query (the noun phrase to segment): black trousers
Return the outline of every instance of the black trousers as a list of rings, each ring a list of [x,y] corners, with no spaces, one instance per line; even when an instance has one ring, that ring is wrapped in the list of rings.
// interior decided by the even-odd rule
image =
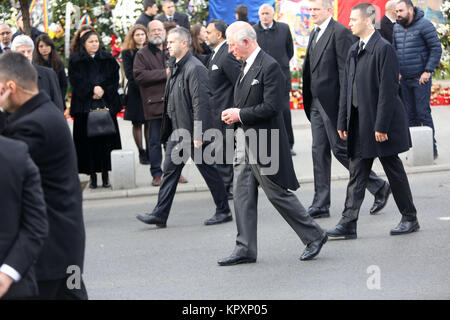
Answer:
[[[353,108],[349,134],[349,146],[350,156],[349,167],[350,177],[348,186],[344,212],[340,223],[357,222],[360,208],[364,199],[366,188],[373,163],[374,158],[364,159],[361,158],[360,150],[359,123],[357,110]],[[417,212],[413,202],[412,196],[408,179],[401,160],[396,154],[388,157],[378,157],[381,163],[388,179],[394,199],[399,210],[402,215],[402,221],[415,221]]]
[[[69,289],[67,283],[67,278],[63,278],[63,279],[47,281],[38,281],[39,295],[35,300],[88,300],[88,296],[86,288],[83,280],[81,278],[81,285],[80,289]]]
[[[173,201],[180,176],[185,163],[175,164],[172,160],[172,151],[179,152],[175,149],[178,148],[178,142],[169,140],[166,147],[166,151],[163,169],[162,181],[158,195],[158,202],[152,213],[153,214],[167,221]],[[214,165],[210,165],[203,163],[199,164],[195,163],[197,167],[204,179],[213,197],[216,207],[216,213],[229,213],[230,209],[224,183],[217,169]],[[190,156],[194,155],[194,148],[192,144]]]

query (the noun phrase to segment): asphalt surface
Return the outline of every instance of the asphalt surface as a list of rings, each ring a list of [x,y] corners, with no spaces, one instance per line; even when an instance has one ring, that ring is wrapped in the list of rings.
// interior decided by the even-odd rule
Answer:
[[[358,240],[329,240],[315,260],[304,262],[298,260],[305,247],[287,224],[270,204],[262,191],[260,191],[258,231],[258,263],[226,267],[217,266],[217,260],[229,255],[233,250],[236,233],[235,222],[212,226],[204,226],[203,221],[211,216],[215,208],[209,192],[181,193],[176,195],[167,229],[160,229],[143,224],[135,218],[136,214],[151,211],[157,200],[156,196],[118,199],[84,201],[84,213],[87,237],[84,279],[91,299],[236,299],[240,300],[257,299],[450,299],[450,172],[409,175],[410,182],[421,228],[419,232],[403,236],[390,236],[389,232],[401,219],[392,196],[383,212],[374,216],[367,214],[374,198],[368,192],[362,207],[358,227]],[[346,181],[333,181],[332,186],[331,218],[316,220],[323,228],[330,229],[338,222],[344,201]],[[304,184],[296,193],[306,208],[313,198],[313,184]]]

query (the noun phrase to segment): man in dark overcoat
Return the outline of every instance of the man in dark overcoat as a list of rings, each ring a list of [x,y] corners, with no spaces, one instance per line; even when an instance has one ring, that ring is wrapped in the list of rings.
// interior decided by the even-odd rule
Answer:
[[[0,174],[1,178],[0,193],[0,299],[21,299],[34,297],[38,295],[34,265],[44,245],[48,232],[48,225],[46,209],[39,171],[29,155],[27,145],[23,142],[10,139],[0,136]],[[5,89],[4,85],[0,82],[0,106],[8,96],[10,91]]]
[[[56,108],[45,92],[39,92],[37,85],[37,73],[26,57],[19,53],[10,52],[0,56],[0,80],[12,91],[3,108],[9,113],[6,126],[2,134],[8,137],[25,142],[29,146],[30,154],[40,171],[49,225],[49,234],[41,254],[36,264],[36,273],[39,289],[39,299],[87,299],[87,292],[81,277],[83,269],[85,244],[85,232],[82,211],[82,199],[81,186],[78,175],[77,162],[74,145],[69,128],[63,114]],[[69,270],[75,270],[77,280],[74,287],[68,286],[67,280],[71,275]]]
[[[338,124],[338,132],[342,140],[348,139],[348,153],[350,160],[349,170],[350,176],[345,207],[341,220],[333,230],[328,231],[328,236],[336,238],[353,239],[357,237],[356,226],[361,205],[364,199],[364,195],[373,161],[378,157],[388,178],[396,204],[402,216],[401,222],[391,231],[392,235],[402,234],[417,231],[419,226],[408,180],[401,160],[397,154],[407,151],[411,146],[411,142],[405,109],[398,94],[399,82],[399,66],[394,49],[374,28],[375,18],[375,9],[370,3],[362,3],[355,6],[352,10],[350,18],[350,24],[353,34],[359,37],[360,41],[354,44],[350,49],[346,64],[345,83],[341,97],[341,101]]]

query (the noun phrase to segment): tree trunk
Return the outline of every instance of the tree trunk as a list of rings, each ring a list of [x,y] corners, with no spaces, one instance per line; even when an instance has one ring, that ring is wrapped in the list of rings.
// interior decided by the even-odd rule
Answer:
[[[23,29],[24,34],[25,34],[31,37],[31,28],[30,21],[29,8],[29,4],[30,0],[20,0],[21,11],[23,20],[23,25],[24,31]]]

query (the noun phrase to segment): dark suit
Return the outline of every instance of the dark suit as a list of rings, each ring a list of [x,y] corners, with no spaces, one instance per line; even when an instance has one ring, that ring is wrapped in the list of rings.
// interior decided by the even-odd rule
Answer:
[[[338,161],[348,169],[349,165],[346,142],[340,139],[336,129],[338,116],[340,91],[344,81],[345,62],[350,46],[357,40],[345,26],[331,19],[327,27],[313,48],[312,42],[316,35],[316,29],[312,32],[307,49],[303,70],[303,92],[305,113],[310,121],[313,141],[312,150],[315,192],[311,207],[328,210],[330,205],[331,156],[331,151]],[[383,187],[384,181],[377,177],[372,171],[368,187],[369,191],[374,194]]]
[[[233,167],[231,163],[227,161],[226,157],[227,153],[234,154],[234,150],[228,150],[226,147],[226,129],[233,129],[235,125],[226,125],[221,119],[221,114],[223,110],[234,106],[234,87],[239,76],[241,65],[231,53],[228,53],[228,44],[224,43],[210,60],[208,61],[209,81],[211,93],[210,106],[212,113],[212,127],[221,130],[224,138],[222,151],[223,153],[223,163],[216,165],[224,181],[226,189],[228,193],[232,191],[233,183]]]
[[[279,64],[285,79],[285,88],[281,103],[285,127],[288,135],[288,139],[291,150],[294,144],[294,136],[292,126],[290,106],[290,97],[289,95],[291,87],[291,79],[289,63],[294,54],[294,47],[291,32],[288,24],[274,21],[272,27],[265,30],[260,22],[254,25],[253,26],[257,34],[257,41],[262,50],[263,50],[274,58]]]
[[[11,299],[26,298],[37,296],[38,290],[33,266],[38,258],[48,233],[48,226],[45,202],[38,169],[32,160],[28,152],[28,148],[25,143],[0,136],[0,174],[1,178],[0,189],[0,266],[7,265],[20,274],[21,280],[12,284],[4,299]]]
[[[343,223],[353,222],[358,219],[359,210],[364,198],[364,191],[373,162],[374,158],[378,157],[388,178],[394,198],[404,220],[412,221],[416,220],[416,210],[414,206],[408,180],[398,153],[407,151],[410,147],[411,143],[406,112],[399,95],[399,66],[395,50],[376,30],[362,51],[358,56],[358,43],[354,44],[350,49],[346,64],[345,79],[339,112],[338,129],[348,131],[348,154],[350,158],[350,179],[348,187],[348,194],[342,220]],[[380,143],[375,140],[375,132],[387,133],[388,140]],[[352,92],[355,83],[356,95]]]
[[[277,210],[295,231],[305,245],[324,237],[324,232],[307,213],[295,195],[287,189],[296,190],[299,186],[293,166],[287,135],[283,128],[284,124],[280,103],[284,88],[279,64],[269,55],[261,50],[240,83],[236,83],[234,104],[240,111],[241,128],[237,129],[236,157],[234,163],[234,198],[235,212],[238,232],[235,249],[233,255],[257,259],[257,217],[258,185],[261,185],[269,200]],[[271,161],[265,161],[264,155],[271,154]],[[246,143],[244,134],[249,137],[250,142]],[[263,149],[267,147],[266,151],[256,150],[257,146]]]
[[[61,94],[61,90],[58,77],[54,70],[43,66],[38,65],[34,63],[33,64],[38,74],[38,87],[40,92],[44,91],[48,95],[55,106],[62,111],[64,111],[65,103]]]
[[[46,94],[42,92],[29,100],[15,112],[8,117],[6,127],[3,134],[14,139],[24,141],[30,149],[30,154],[40,171],[47,210],[50,232],[41,255],[36,265],[36,274],[42,298],[56,298],[43,295],[41,288],[41,283],[51,281],[59,281],[68,277],[67,268],[72,265],[76,265],[83,271],[85,243],[85,233],[82,212],[82,200],[81,187],[78,174],[75,150],[70,131],[64,116],[54,105]],[[79,293],[79,298],[87,298],[86,292],[78,292],[81,290],[71,290],[66,294],[70,295]],[[64,299],[64,293],[59,297]]]
[[[378,30],[382,36],[384,38],[392,44],[393,42],[393,30],[395,23],[393,23],[385,14],[382,19],[380,21],[380,29]]]
[[[172,21],[176,23],[178,25],[185,28],[189,31],[190,31],[190,27],[189,18],[185,13],[179,12],[175,12]],[[166,15],[164,13],[156,18],[162,22],[164,22],[168,21],[168,19]]]

